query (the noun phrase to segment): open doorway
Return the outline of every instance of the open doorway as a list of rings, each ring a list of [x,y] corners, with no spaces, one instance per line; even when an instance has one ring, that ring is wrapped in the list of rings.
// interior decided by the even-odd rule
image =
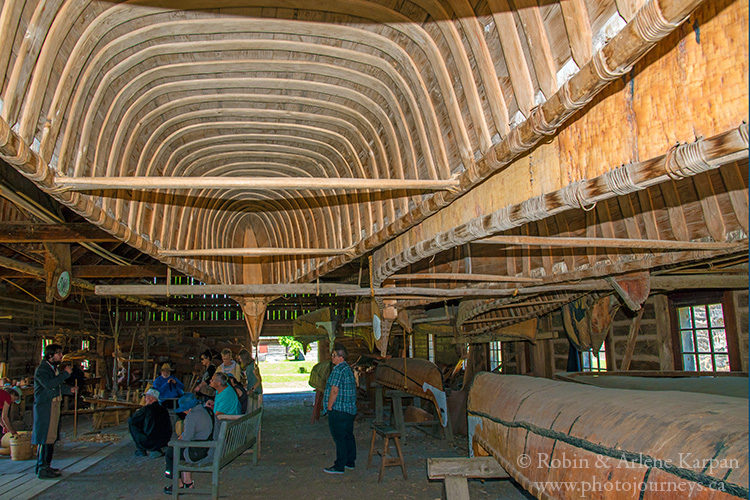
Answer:
[[[314,392],[313,388],[308,384],[311,369],[318,361],[318,342],[310,343],[306,348],[291,337],[262,337],[258,346],[258,354],[259,366],[263,380],[263,394],[297,393],[302,392]]]

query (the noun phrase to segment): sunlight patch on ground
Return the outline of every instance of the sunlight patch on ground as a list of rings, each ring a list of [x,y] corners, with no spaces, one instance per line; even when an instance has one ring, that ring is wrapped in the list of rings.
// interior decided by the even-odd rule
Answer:
[[[262,361],[259,365],[262,378],[263,390],[264,394],[279,393],[284,393],[310,391],[315,391],[308,383],[311,369],[315,363],[314,361],[290,361],[270,362]]]

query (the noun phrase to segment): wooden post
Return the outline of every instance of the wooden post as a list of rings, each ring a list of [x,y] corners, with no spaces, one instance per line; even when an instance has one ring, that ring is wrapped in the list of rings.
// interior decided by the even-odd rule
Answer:
[[[665,295],[659,294],[654,296],[654,304],[656,323],[656,331],[660,368],[661,371],[671,371],[675,369],[674,364],[674,359],[672,333],[670,321],[669,300]]]
[[[640,329],[640,325],[644,310],[642,307],[633,318],[631,323],[624,356],[620,367],[620,371],[625,371],[629,370],[635,347]]]
[[[78,399],[79,395],[78,388],[78,381],[77,378],[74,382],[74,386],[75,390],[74,395],[74,439],[77,439],[77,433],[78,411]]]
[[[148,366],[149,348],[149,332],[150,318],[151,312],[149,309],[145,309],[144,312],[146,316],[144,324],[143,344],[144,344],[143,352],[142,375],[142,384],[144,389],[148,383],[147,379],[146,379],[148,371],[147,370]]]
[[[113,368],[112,391],[112,398],[116,397],[118,387],[117,386],[117,382],[118,362],[117,353],[119,349],[118,345],[119,337],[119,320],[120,316],[119,311],[119,299],[116,299],[115,318],[113,337],[114,342],[113,347]]]

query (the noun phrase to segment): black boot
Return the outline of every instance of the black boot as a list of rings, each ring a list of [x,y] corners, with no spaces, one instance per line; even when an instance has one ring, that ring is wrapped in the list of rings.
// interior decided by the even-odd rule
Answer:
[[[51,467],[51,463],[53,456],[54,448],[54,444],[48,444],[44,446],[46,447],[45,454],[45,465],[48,471],[49,471],[56,476],[60,476],[62,472],[58,469]]]

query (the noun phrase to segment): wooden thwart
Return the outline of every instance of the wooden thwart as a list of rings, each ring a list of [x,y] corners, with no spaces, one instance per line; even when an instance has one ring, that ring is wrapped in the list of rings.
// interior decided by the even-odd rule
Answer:
[[[142,177],[95,177],[79,178],[57,177],[54,182],[60,189],[81,191],[109,189],[127,189],[148,190],[171,189],[251,189],[255,190],[272,189],[316,190],[351,189],[390,190],[455,190],[459,188],[458,179],[436,180],[402,179],[285,177],[213,177],[209,176],[189,177]]]

